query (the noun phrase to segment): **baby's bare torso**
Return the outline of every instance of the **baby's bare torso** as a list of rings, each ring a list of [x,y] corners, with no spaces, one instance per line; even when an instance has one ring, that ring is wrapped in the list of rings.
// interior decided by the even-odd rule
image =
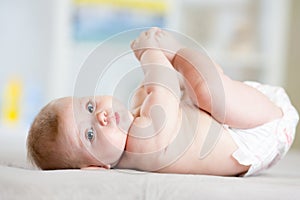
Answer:
[[[187,97],[181,99],[180,108],[180,112],[178,116],[173,113],[167,113],[166,116],[177,118],[178,124],[174,127],[167,127],[156,133],[150,137],[138,137],[129,133],[125,152],[116,168],[127,168],[145,171],[151,171],[167,173],[209,174],[216,175],[236,175],[244,172],[249,168],[246,166],[242,166],[232,157],[232,153],[238,148],[227,130],[213,119],[210,115],[194,106]],[[141,99],[146,98],[142,95],[136,95],[140,102],[134,108],[139,114],[142,103]]]

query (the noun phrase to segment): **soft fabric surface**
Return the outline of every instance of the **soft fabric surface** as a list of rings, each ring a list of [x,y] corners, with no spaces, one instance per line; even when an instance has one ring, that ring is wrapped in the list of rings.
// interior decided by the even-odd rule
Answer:
[[[163,174],[138,172],[131,170],[99,170],[95,171],[87,170],[66,170],[46,171],[32,170],[0,165],[0,199],[59,199],[154,199],[238,199],[286,199],[300,199],[300,152],[294,151],[290,151],[287,155],[278,165],[258,176],[244,178],[234,177],[224,177],[197,175]]]

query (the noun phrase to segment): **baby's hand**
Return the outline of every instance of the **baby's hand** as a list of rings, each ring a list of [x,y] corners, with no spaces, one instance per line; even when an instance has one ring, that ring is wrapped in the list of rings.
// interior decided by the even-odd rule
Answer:
[[[158,28],[154,27],[155,28],[150,28],[150,29],[141,33],[140,36],[131,43],[131,47],[134,52],[137,59],[140,60],[142,55],[146,50],[151,49],[159,49],[159,45],[157,40],[156,35]]]
[[[165,55],[171,63],[177,51],[183,47],[169,32],[159,29],[156,32],[156,39],[159,45],[159,48],[163,51]]]

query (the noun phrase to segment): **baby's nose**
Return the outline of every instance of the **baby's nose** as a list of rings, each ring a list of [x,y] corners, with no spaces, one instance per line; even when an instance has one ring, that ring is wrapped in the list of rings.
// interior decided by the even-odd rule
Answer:
[[[98,113],[97,114],[97,119],[101,126],[106,126],[108,123],[107,116],[107,112],[106,111],[102,111]]]

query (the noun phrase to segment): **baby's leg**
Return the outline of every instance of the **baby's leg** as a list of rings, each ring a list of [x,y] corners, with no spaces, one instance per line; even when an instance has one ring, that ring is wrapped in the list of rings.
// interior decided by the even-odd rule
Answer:
[[[238,128],[251,128],[273,120],[282,116],[281,109],[271,102],[267,97],[257,90],[241,82],[233,80],[224,74],[221,68],[208,57],[195,50],[189,49],[180,49],[176,55],[173,62],[174,67],[182,74],[191,86],[196,97],[193,102],[202,109],[210,113],[215,119],[221,123],[225,123],[231,127]]]

